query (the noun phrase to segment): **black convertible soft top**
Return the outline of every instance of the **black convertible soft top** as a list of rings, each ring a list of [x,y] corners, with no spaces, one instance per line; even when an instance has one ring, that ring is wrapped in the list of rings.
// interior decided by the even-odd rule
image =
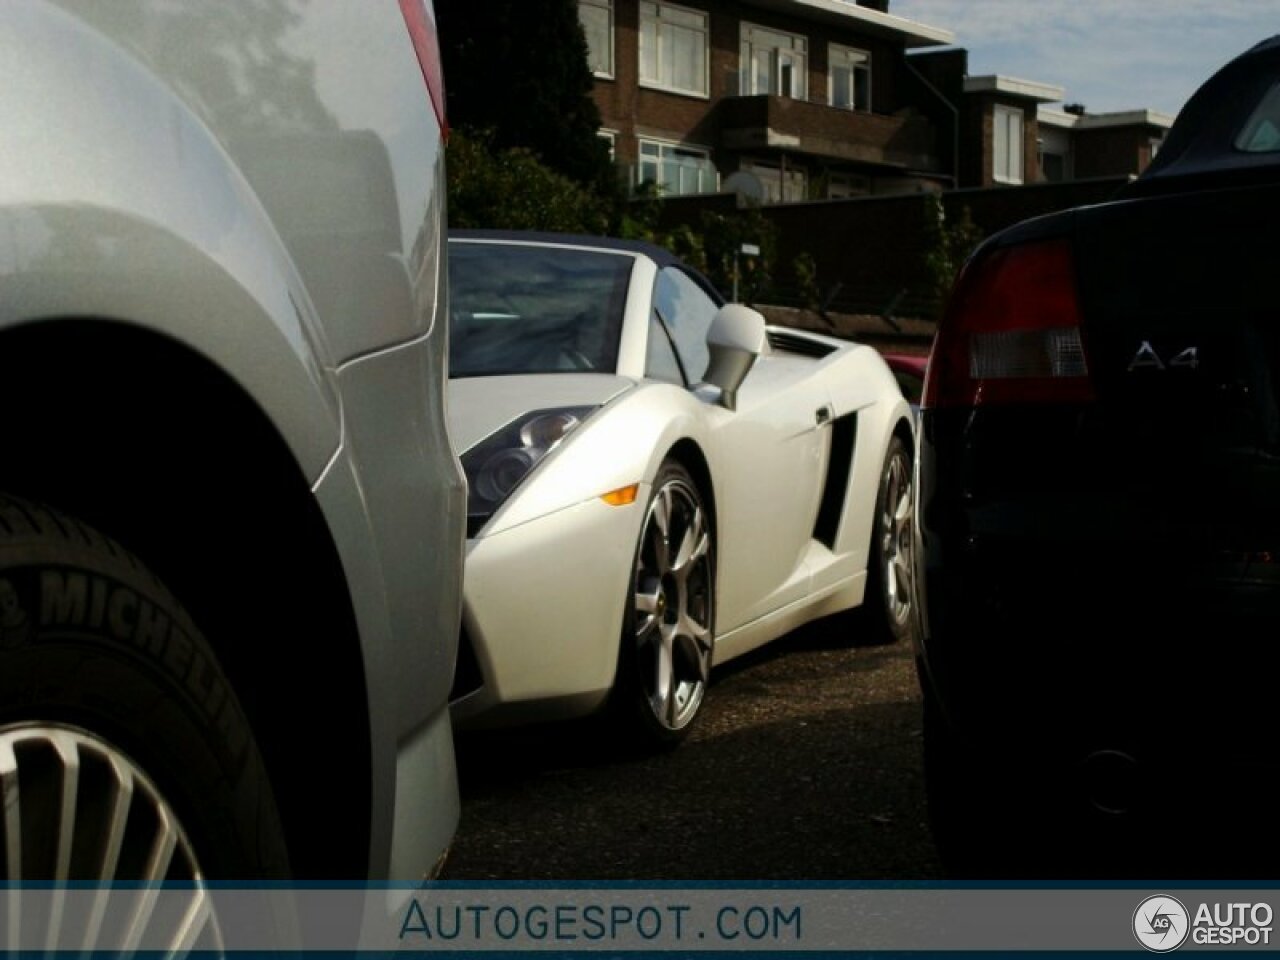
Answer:
[[[1214,180],[1221,177],[1224,183],[1271,179],[1280,174],[1280,152],[1253,152],[1239,148],[1237,140],[1262,101],[1280,82],[1280,34],[1258,44],[1228,63],[1201,86],[1182,109],[1157,155],[1147,169],[1126,192],[1131,195],[1161,192],[1176,188],[1176,182],[1186,177]]]

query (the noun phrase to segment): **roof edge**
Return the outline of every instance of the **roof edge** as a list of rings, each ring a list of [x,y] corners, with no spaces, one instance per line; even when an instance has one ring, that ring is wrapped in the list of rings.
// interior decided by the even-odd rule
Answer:
[[[945,46],[955,43],[955,36],[953,31],[858,5],[852,0],[784,0],[774,6],[798,8],[797,12],[807,10],[831,14],[899,35],[905,42],[907,47]]]
[[[1093,114],[1076,115],[1061,111],[1047,110],[1042,107],[1037,118],[1043,123],[1053,126],[1071,129],[1099,129],[1139,125],[1150,126],[1168,130],[1174,123],[1174,116],[1161,112],[1148,109],[1141,109]]]
[[[1065,97],[1065,87],[1001,75],[966,76],[964,83],[964,92],[969,93],[991,92],[1020,97],[1046,103],[1059,102]]]

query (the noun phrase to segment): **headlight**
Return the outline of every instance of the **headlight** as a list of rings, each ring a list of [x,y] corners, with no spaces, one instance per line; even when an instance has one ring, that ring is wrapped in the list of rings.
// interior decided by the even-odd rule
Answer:
[[[508,424],[463,454],[460,459],[468,481],[468,536],[474,536],[538,463],[569,433],[592,413],[596,407],[572,407],[533,411]]]

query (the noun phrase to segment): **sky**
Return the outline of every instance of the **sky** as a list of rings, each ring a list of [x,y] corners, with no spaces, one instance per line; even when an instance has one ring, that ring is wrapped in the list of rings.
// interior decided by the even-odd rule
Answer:
[[[890,0],[889,13],[953,31],[956,45],[969,49],[969,75],[997,74],[1064,87],[1066,103],[1083,103],[1091,114],[1145,108],[1174,115],[1199,85],[1222,65],[1259,41],[1280,32],[1280,0]]]

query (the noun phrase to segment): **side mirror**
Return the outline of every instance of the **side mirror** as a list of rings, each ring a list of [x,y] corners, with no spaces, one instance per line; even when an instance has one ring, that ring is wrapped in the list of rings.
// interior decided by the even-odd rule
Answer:
[[[720,402],[728,411],[736,409],[736,393],[758,357],[768,352],[768,343],[763,315],[754,310],[739,304],[727,304],[718,311],[708,331],[707,342],[710,359],[704,381],[720,389]]]

